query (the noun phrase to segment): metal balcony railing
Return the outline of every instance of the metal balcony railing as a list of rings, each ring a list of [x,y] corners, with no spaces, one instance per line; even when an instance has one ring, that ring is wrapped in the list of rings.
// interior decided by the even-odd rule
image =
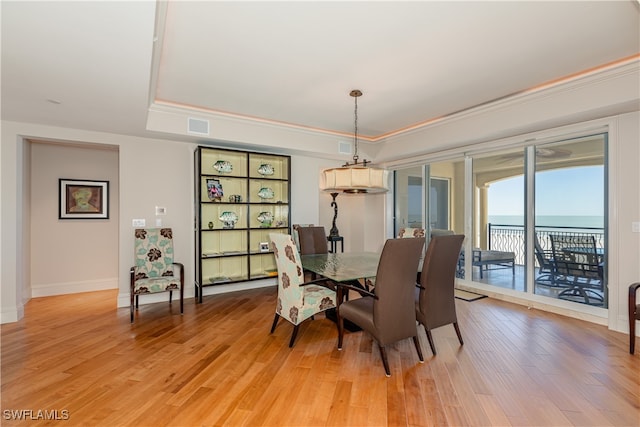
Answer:
[[[488,245],[490,250],[513,252],[515,253],[515,263],[518,265],[524,265],[525,256],[524,252],[525,248],[525,239],[524,226],[497,224],[488,223]],[[541,226],[536,228],[536,235],[543,250],[551,251],[551,243],[549,237],[550,234],[559,235],[567,235],[580,236],[591,235],[595,237],[597,248],[604,248],[604,228],[578,227],[560,227]]]

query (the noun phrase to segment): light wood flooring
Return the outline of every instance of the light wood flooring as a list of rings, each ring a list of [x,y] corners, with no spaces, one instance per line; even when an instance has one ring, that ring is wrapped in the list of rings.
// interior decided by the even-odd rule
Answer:
[[[1,385],[2,425],[111,426],[198,426],[221,425],[322,426],[341,425],[364,426],[513,426],[640,426],[640,355],[628,354],[628,337],[600,326],[488,298],[470,302],[457,300],[459,322],[465,343],[461,348],[451,325],[433,331],[438,354],[432,357],[423,329],[419,336],[426,362],[420,364],[411,340],[402,341],[388,348],[392,377],[385,377],[378,350],[371,338],[362,332],[346,334],[343,351],[336,350],[337,327],[322,315],[302,324],[294,349],[288,347],[292,325],[281,320],[274,334],[269,334],[274,312],[276,292],[275,287],[204,297],[204,303],[196,305],[193,299],[185,300],[185,315],[180,316],[178,302],[141,306],[133,326],[129,322],[129,308],[115,309],[116,291],[107,291],[32,299],[26,306],[24,320],[1,326]],[[69,420],[59,421],[6,419],[15,410],[47,411],[68,414]]]

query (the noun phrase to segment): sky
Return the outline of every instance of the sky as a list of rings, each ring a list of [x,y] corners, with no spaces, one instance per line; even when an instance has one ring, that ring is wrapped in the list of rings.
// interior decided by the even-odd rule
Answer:
[[[604,175],[603,166],[589,166],[585,167],[568,168],[546,171],[536,173],[536,215],[598,216],[604,216]],[[488,215],[524,215],[524,176],[513,178],[492,183],[489,188],[489,200]]]

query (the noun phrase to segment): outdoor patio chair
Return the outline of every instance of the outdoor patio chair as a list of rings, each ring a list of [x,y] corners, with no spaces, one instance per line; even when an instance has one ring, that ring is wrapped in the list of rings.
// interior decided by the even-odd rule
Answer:
[[[548,286],[558,286],[555,279],[556,274],[555,271],[555,265],[553,261],[553,250],[543,250],[536,233],[534,240],[534,247],[536,259],[539,266],[538,275],[535,280],[536,283]]]
[[[586,304],[602,305],[603,301],[603,265],[598,254],[595,243],[595,237],[591,235],[559,235],[549,234],[552,247],[553,259],[555,267],[555,282],[570,286],[558,294],[558,298],[573,300],[583,299]]]

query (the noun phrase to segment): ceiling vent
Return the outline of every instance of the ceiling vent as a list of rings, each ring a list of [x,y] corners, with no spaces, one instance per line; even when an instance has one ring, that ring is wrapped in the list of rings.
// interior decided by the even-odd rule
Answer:
[[[339,144],[339,154],[348,154],[348,155],[352,154],[352,144],[349,142],[344,142],[340,141]]]
[[[187,133],[208,136],[209,134],[209,121],[207,120],[193,118],[189,117],[188,120],[188,126]]]

